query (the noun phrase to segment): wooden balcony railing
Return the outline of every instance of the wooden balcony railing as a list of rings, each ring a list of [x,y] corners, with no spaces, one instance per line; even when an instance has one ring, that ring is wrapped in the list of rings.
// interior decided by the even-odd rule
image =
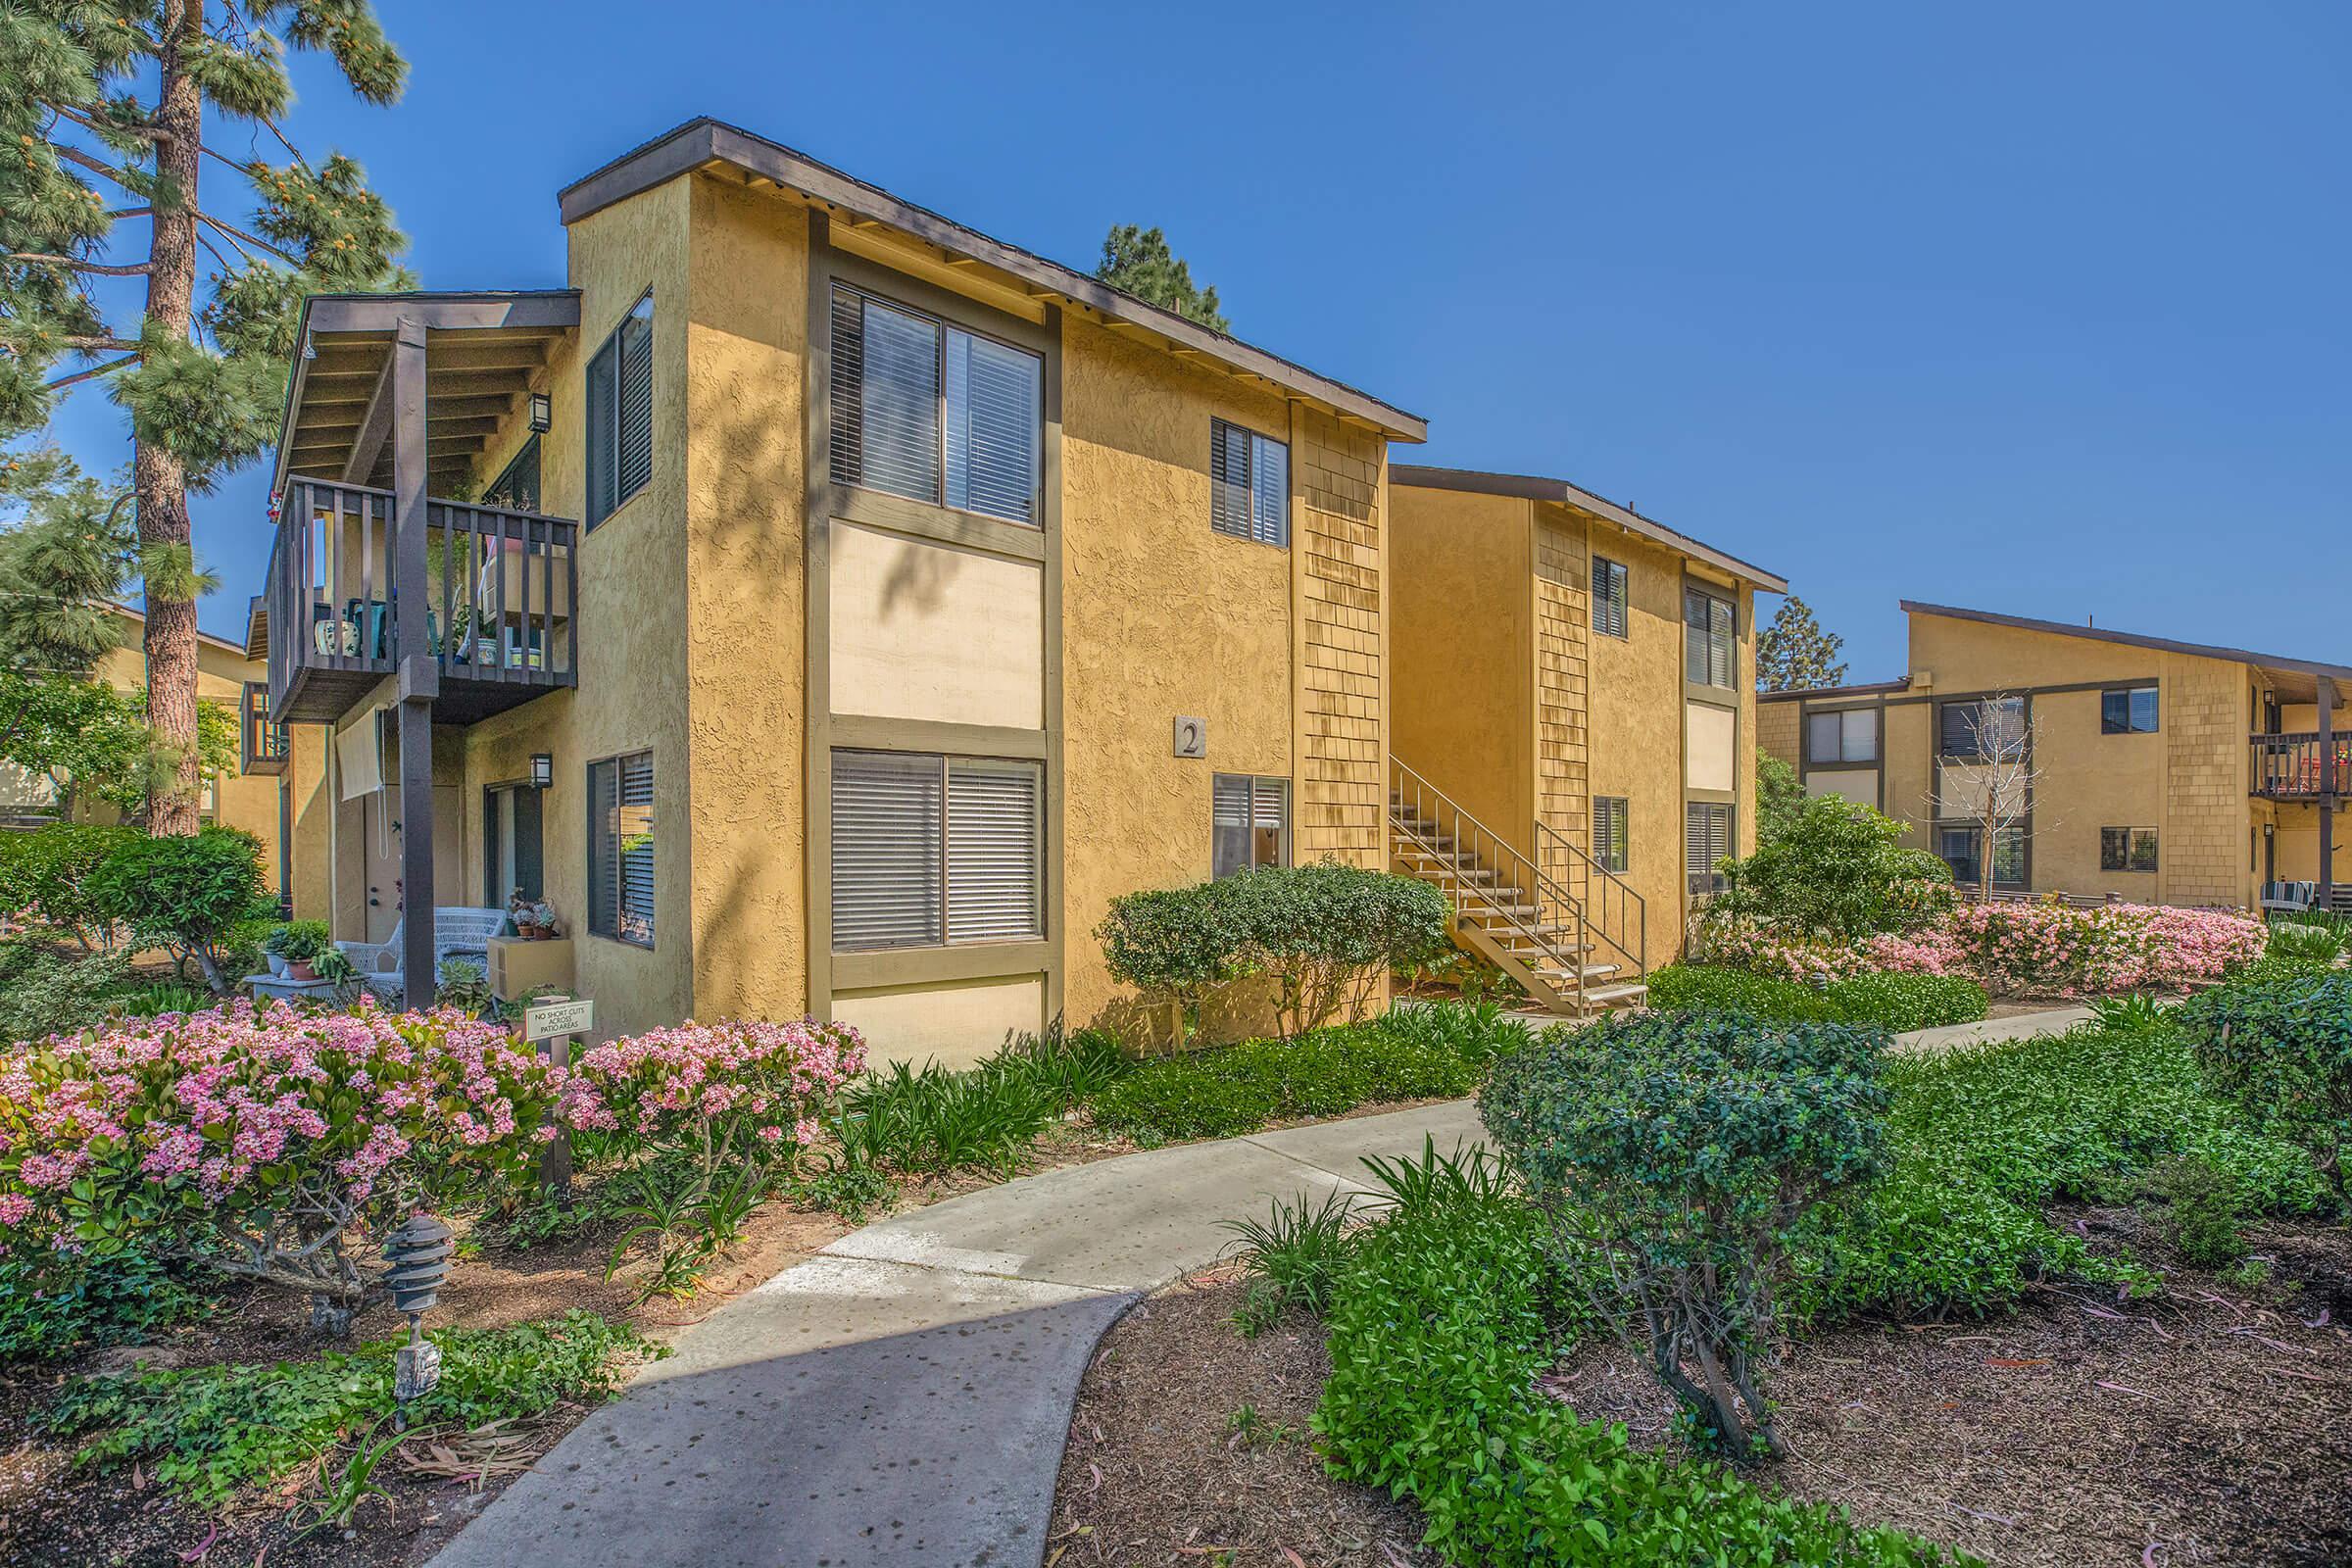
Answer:
[[[441,679],[436,717],[466,723],[576,681],[576,523],[565,519],[472,503],[428,499],[421,540],[401,541],[390,492],[299,477],[288,482],[280,511],[266,599],[269,626],[269,712],[273,721],[323,721],[340,717],[414,652],[432,658]],[[425,646],[412,651],[399,646],[397,580],[403,544],[422,552],[426,592],[421,620]]]
[[[242,689],[240,719],[240,772],[247,774],[277,774],[287,769],[289,756],[289,736],[285,723],[270,721],[268,716],[268,687],[262,682],[245,682]]]
[[[2251,793],[2258,797],[2277,800],[2318,800],[2323,793],[2352,795],[2352,733],[2335,732],[2325,747],[2318,732],[2251,736]],[[2332,761],[2332,778],[2327,763]]]

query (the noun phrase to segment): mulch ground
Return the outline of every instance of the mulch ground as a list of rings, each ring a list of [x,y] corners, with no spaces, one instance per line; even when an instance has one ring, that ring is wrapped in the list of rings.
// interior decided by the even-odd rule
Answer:
[[[1752,1470],[1755,1480],[2022,1568],[2184,1568],[2193,1564],[2338,1568],[2352,1559],[2352,1239],[2340,1228],[2271,1226],[2253,1234],[2253,1251],[2272,1260],[2275,1284],[2246,1290],[2178,1266],[2160,1299],[2126,1303],[2084,1289],[2035,1289],[2017,1309],[1984,1322],[1851,1325],[1794,1343],[1772,1383],[1790,1458]],[[1085,1564],[1232,1563],[1233,1568],[1416,1564],[1421,1525],[1410,1509],[1329,1478],[1304,1429],[1328,1367],[1318,1327],[1301,1321],[1250,1342],[1230,1325],[1241,1292],[1228,1271],[1210,1271],[1150,1299],[1110,1333],[1080,1393],[1059,1482],[1049,1563]],[[1639,1355],[1605,1343],[1582,1347],[1553,1369],[1548,1388],[1586,1417],[1623,1422],[1640,1443],[1671,1448],[1671,1406]],[[1277,1438],[1240,1436],[1233,1413],[1248,1404],[1285,1431]],[[2084,1223],[2120,1233],[2132,1227],[2129,1214],[2087,1213]]]

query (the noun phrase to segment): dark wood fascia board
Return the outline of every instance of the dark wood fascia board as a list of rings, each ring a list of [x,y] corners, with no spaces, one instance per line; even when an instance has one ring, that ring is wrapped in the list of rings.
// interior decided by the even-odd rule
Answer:
[[[1292,362],[1126,294],[1094,277],[963,225],[766,138],[706,117],[687,122],[565,187],[559,198],[561,220],[566,225],[686,172],[713,165],[730,167],[807,195],[841,216],[877,222],[1008,274],[1102,318],[1149,329],[1175,346],[1209,358],[1240,373],[1259,378],[1375,427],[1393,440],[1419,442],[1427,439],[1427,419]]]
[[[1782,691],[1760,691],[1757,695],[1758,702],[1834,701],[1904,692],[1910,688],[1909,677],[1899,677],[1888,681],[1847,684],[1834,687],[1793,689]]]
[[[2232,648],[2072,624],[2002,613],[1901,600],[1897,607],[1907,614],[1922,614],[2216,660],[2337,680],[2352,681],[2352,667]]]
[[[1560,503],[1595,514],[1629,531],[1727,572],[1758,590],[1785,594],[1789,586],[1785,578],[1563,480],[1540,476],[1394,464],[1390,469],[1392,485],[1457,491]]]

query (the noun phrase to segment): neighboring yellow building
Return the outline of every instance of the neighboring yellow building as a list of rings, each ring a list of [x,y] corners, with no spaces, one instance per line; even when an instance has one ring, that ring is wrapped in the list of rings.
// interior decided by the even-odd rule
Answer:
[[[1756,591],[1786,592],[1784,579],[1561,480],[1397,465],[1393,470],[1392,785],[1402,820],[1396,863],[1436,881],[1459,901],[1475,946],[1559,1011],[1639,1001],[1647,970],[1679,954],[1689,902],[1713,888],[1715,860],[1752,846],[1754,770],[1753,606]]]
[[[264,874],[270,890],[283,896],[288,886],[289,848],[306,780],[315,793],[318,760],[315,740],[306,760],[290,752],[286,734],[261,719],[266,670],[240,644],[198,632],[198,698],[239,716],[240,750],[236,770],[204,783],[199,808],[204,822],[243,829],[262,841]],[[98,660],[92,674],[121,691],[139,691],[146,683],[143,648],[144,615],[128,606],[113,605],[122,626],[122,642]],[[58,805],[53,780],[17,771],[0,783],[0,815],[29,825],[54,815]],[[102,805],[78,805],[75,814],[90,819],[113,819],[113,808]]]
[[[319,884],[338,938],[387,941],[403,905],[501,905],[516,886],[555,904],[603,1035],[724,1013],[821,1014],[858,1023],[882,1057],[972,1058],[1014,1031],[1123,1014],[1093,933],[1114,896],[1272,861],[1387,862],[1389,441],[1424,438],[1418,416],[911,205],[772,142],[704,119],[664,135],[563,192],[571,286],[557,292],[317,297],[307,302],[275,475],[280,530],[249,646],[269,661],[270,713],[331,754],[330,823],[296,847],[295,885]],[[406,973],[429,966],[428,932],[403,935]]]
[[[2007,728],[2026,739],[2033,776],[2027,813],[1991,847],[1997,888],[2192,906],[2317,902],[2340,906],[2330,833],[2337,800],[2352,786],[2352,747],[2337,726],[2339,690],[2352,682],[2352,668],[2240,650],[1904,601],[1910,635],[1909,674],[1892,682],[1763,695],[1758,732],[1766,750],[1796,766],[1810,795],[1835,794],[1873,805],[1913,827],[1912,843],[1944,857],[1964,883],[1978,877],[1983,834],[1947,803],[1962,803],[1979,737]],[[2011,699],[2006,720],[1983,705]]]

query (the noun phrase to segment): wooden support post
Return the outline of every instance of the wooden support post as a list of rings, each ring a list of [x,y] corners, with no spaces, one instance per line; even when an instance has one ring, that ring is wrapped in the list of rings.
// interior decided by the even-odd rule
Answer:
[[[403,318],[396,328],[392,369],[394,494],[389,574],[393,586],[392,628],[396,666],[400,769],[398,809],[401,829],[403,1004],[412,1009],[432,1004],[436,993],[433,861],[432,708],[438,682],[426,646],[426,544],[428,451],[426,424],[426,338],[422,324]],[[411,678],[420,664],[422,679]]]
[[[2318,906],[2323,910],[2334,909],[2332,856],[2332,827],[2338,784],[2332,712],[2336,696],[2334,682],[2328,676],[2317,678],[2318,744],[2321,761],[2320,791],[2318,805]]]

